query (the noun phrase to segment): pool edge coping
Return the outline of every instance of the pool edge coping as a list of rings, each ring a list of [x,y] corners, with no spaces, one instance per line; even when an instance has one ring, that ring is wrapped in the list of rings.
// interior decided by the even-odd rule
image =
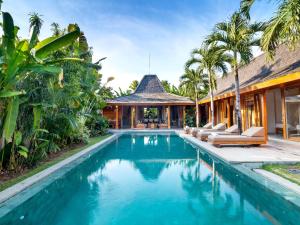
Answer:
[[[92,145],[61,161],[43,170],[38,173],[31,176],[11,186],[0,192],[0,204],[4,203],[5,202],[19,193],[29,188],[33,185],[42,180],[46,178],[50,175],[56,172],[66,166],[79,159],[79,158],[88,154],[98,147],[103,147],[118,138],[121,134],[117,134],[115,133],[110,136],[99,142]]]

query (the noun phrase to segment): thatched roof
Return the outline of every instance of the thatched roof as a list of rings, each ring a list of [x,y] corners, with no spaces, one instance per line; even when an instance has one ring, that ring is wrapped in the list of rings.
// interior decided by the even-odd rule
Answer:
[[[239,68],[239,72],[240,88],[245,88],[259,83],[265,81],[280,77],[281,76],[291,74],[296,72],[300,72],[300,48],[295,49],[294,51],[289,49],[286,45],[282,45],[277,48],[274,60],[270,61],[265,60],[267,55],[263,54],[255,58],[247,65],[243,66]],[[217,91],[215,91],[215,96],[225,94],[235,90],[233,71],[226,76],[226,77],[217,79]]]
[[[125,105],[135,104],[160,105],[165,105],[170,104],[177,105],[175,104],[182,105],[190,105],[195,103],[189,99],[189,98],[168,93],[164,89],[160,81],[156,75],[145,75],[142,79],[140,83],[134,93],[127,96],[123,96],[108,100],[107,102],[108,104]]]

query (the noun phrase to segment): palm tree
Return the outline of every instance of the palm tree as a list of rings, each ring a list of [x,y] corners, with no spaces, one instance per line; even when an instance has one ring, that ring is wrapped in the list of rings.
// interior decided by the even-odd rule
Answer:
[[[252,50],[252,46],[259,46],[260,40],[255,38],[256,33],[263,30],[263,23],[250,24],[249,20],[245,16],[239,12],[235,12],[231,17],[229,21],[216,24],[215,28],[213,33],[207,37],[206,42],[208,44],[214,43],[221,49],[232,56],[231,65],[235,78],[236,110],[237,125],[239,129],[239,133],[242,133],[242,122],[240,104],[239,75],[239,66],[242,64],[248,64],[253,57]]]
[[[31,34],[30,43],[30,47],[31,47],[35,46],[38,41],[38,37],[40,33],[43,22],[44,21],[40,18],[43,17],[37,13],[30,13],[29,16],[30,16],[29,21],[29,27]]]
[[[208,80],[210,97],[211,107],[211,111],[212,125],[214,126],[215,123],[214,116],[213,90],[216,89],[216,73],[219,72],[223,75],[227,74],[227,70],[226,63],[230,63],[231,59],[231,55],[224,54],[224,51],[218,47],[214,45],[208,46],[210,45],[205,45],[201,47],[203,48],[195,49],[192,52],[192,58],[187,62],[186,66],[189,67],[194,64],[198,64],[200,70],[204,73],[208,75]]]
[[[60,28],[59,24],[54,22],[51,24],[51,31],[53,32],[53,36],[57,36],[61,35],[62,31]]]
[[[274,56],[276,47],[281,43],[285,43],[292,49],[296,47],[299,42],[300,38],[300,0],[282,0],[280,1],[276,1],[280,3],[277,11],[273,17],[269,20],[262,36],[261,44],[262,50],[266,52],[271,59]],[[241,4],[241,8],[246,15],[250,18],[249,13],[250,8],[255,0],[242,0]]]
[[[181,82],[180,83],[181,86],[184,86],[192,92],[193,92],[194,97],[196,104],[196,127],[199,127],[199,112],[198,103],[199,95],[201,92],[201,90],[199,88],[200,85],[205,86],[207,86],[207,76],[203,74],[202,75],[202,71],[198,69],[197,70],[186,68],[185,70],[185,74],[180,77]]]
[[[166,80],[162,80],[161,83],[166,92],[170,93],[171,91],[171,86],[170,82],[169,82]]]
[[[139,81],[137,80],[133,80],[130,85],[129,88],[130,89],[133,91],[135,91],[139,84]]]

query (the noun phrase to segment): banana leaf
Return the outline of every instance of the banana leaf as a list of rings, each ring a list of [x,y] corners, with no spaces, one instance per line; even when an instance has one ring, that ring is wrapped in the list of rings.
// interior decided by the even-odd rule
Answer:
[[[0,98],[5,98],[12,97],[25,94],[25,91],[0,91]]]
[[[17,97],[13,97],[15,98],[11,98],[8,104],[7,109],[6,115],[3,128],[3,133],[6,141],[9,142],[15,130],[18,115],[19,107],[19,98]]]
[[[4,54],[7,59],[9,58],[13,55],[15,48],[15,29],[13,19],[10,14],[6,12],[2,12],[3,22],[3,41],[2,45],[4,52]]]
[[[60,37],[56,38],[49,42],[44,42],[44,44],[40,44],[40,45],[34,48],[35,52],[35,57],[42,59],[46,57],[51,53],[69,45],[74,41],[80,36],[80,32],[79,30],[75,30]]]

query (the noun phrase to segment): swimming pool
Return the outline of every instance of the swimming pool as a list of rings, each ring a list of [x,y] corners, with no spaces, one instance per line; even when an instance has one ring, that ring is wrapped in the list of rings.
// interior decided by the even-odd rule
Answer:
[[[161,225],[182,224],[186,225],[207,224],[292,224],[299,224],[300,212],[298,208],[244,176],[230,166],[226,165],[194,147],[175,134],[145,134],[134,133],[123,135],[94,154],[78,161],[30,188],[11,199],[0,208],[0,224],[27,225],[31,224],[48,225],[72,225],[76,224],[103,225],[133,225],[152,224]]]

